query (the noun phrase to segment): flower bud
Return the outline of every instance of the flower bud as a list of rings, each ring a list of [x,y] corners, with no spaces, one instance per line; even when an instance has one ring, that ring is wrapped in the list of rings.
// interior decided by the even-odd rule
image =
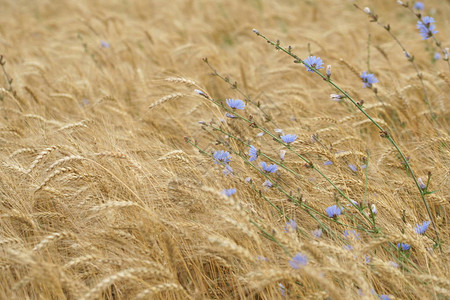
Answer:
[[[371,206],[371,210],[374,215],[378,214],[377,213],[377,210],[375,204],[372,204]]]
[[[343,98],[345,97],[343,95],[335,94],[330,94],[330,100],[336,101],[340,102],[339,101]]]
[[[331,76],[331,65],[327,65],[326,69],[326,73],[329,80]]]
[[[426,186],[423,182],[421,178],[419,177],[417,180],[418,183],[420,188],[423,189],[427,188],[426,187]]]
[[[280,150],[280,158],[283,162],[285,157],[286,151],[285,150]]]

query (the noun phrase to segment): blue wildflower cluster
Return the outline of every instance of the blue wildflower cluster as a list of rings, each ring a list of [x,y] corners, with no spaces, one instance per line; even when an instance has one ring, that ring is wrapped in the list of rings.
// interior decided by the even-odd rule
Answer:
[[[249,154],[250,158],[249,156],[249,161],[255,161],[257,159],[258,155],[258,151],[255,147],[251,145],[250,147]]]
[[[410,250],[411,246],[409,244],[405,243],[398,243],[397,246],[400,250],[405,251],[406,251]]]
[[[216,164],[227,163],[229,163],[231,160],[231,156],[229,152],[228,151],[220,150],[219,151],[215,151],[213,155]]]
[[[416,226],[415,231],[419,234],[423,235],[428,228],[431,222],[430,221],[426,221],[421,224],[422,225],[418,224]]]
[[[236,193],[236,189],[234,188],[230,189],[226,189],[222,191],[223,194],[229,197],[230,197],[234,194]]]
[[[224,175],[228,175],[233,173],[233,170],[229,164],[228,164],[231,160],[231,156],[229,152],[228,151],[220,150],[219,151],[215,151],[213,154],[213,157],[215,161],[215,164],[220,164],[224,165],[224,169],[223,171]]]
[[[277,170],[277,165],[273,164],[269,165],[265,163],[267,162],[261,162],[261,166],[263,170],[264,171],[268,173],[275,173]]]
[[[341,215],[342,211],[343,210],[336,205],[334,205],[325,209],[326,212],[330,218],[333,218],[338,216]]]
[[[378,212],[376,206],[368,199],[377,195],[364,192],[364,198],[357,191],[343,192],[339,185],[332,182],[333,177],[321,172],[320,167],[316,167],[316,162],[326,157],[325,150],[317,156],[312,154],[307,150],[303,152],[302,145],[309,144],[335,152],[332,146],[327,147],[327,137],[319,139],[319,132],[312,135],[311,142],[303,142],[297,148],[290,145],[297,141],[299,136],[295,134],[286,134],[275,122],[264,128],[263,122],[270,122],[271,118],[261,109],[267,118],[263,120],[250,114],[245,119],[236,111],[246,109],[246,103],[255,104],[247,97],[247,102],[237,99],[226,99],[226,105],[219,101],[212,101],[228,111],[225,115],[230,118],[239,118],[247,123],[244,129],[237,127],[236,123],[221,124],[221,128],[213,128],[222,135],[218,138],[218,144],[234,145],[238,143],[237,150],[232,150],[238,157],[242,157],[245,163],[255,168],[264,178],[263,189],[258,189],[250,177],[244,179],[259,195],[276,208],[282,217],[286,216],[283,205],[279,205],[286,195],[290,201],[309,212],[313,211],[317,221],[326,234],[325,238],[333,238],[338,237],[344,242],[343,247],[357,256],[356,245],[357,241],[362,239],[359,232],[365,231],[364,238],[373,233],[381,233],[382,222],[376,222]],[[317,202],[304,200],[302,194],[305,189],[302,182],[295,187],[287,186],[290,182],[287,177],[292,175],[297,179],[312,182],[316,179],[315,186],[321,188],[322,183],[309,174],[318,171],[337,191],[334,204],[324,209],[326,214],[316,211],[321,204]],[[303,60],[294,55],[296,62],[303,62],[307,71],[317,73],[327,82],[332,84],[338,94],[331,94],[330,99],[337,101],[347,99],[354,104],[380,129],[380,133],[385,133],[384,124],[375,122],[363,106],[363,101],[356,102],[350,94],[331,80],[331,66],[327,66],[327,70],[325,74],[320,73],[324,63],[320,57],[310,56]],[[420,20],[416,25],[425,40],[437,33],[434,26],[435,20],[430,17],[423,17],[417,12],[424,9],[423,3],[416,1],[413,12]],[[345,175],[351,174],[355,177],[368,175],[369,159],[361,163],[352,163],[346,162],[343,166]],[[364,88],[372,89],[376,95],[378,91],[373,86],[380,81],[370,70],[361,72],[360,77]],[[263,141],[268,135],[281,146],[279,160],[268,153],[263,152],[265,147]],[[288,235],[280,235],[285,238],[304,233],[294,219],[288,219],[283,228]],[[289,259],[288,263],[291,268],[298,269],[308,264],[308,258],[303,254],[299,252]],[[228,164],[231,160],[231,156],[227,151],[222,150],[214,152],[214,158],[217,163],[225,164],[225,169],[230,168]],[[399,250],[394,253],[402,258],[410,256],[411,246],[407,243],[402,242],[391,245]],[[332,228],[327,227],[327,223],[331,222],[359,230],[348,229],[336,235]],[[278,190],[284,194],[283,198],[277,202],[271,202],[276,197],[267,197],[263,196],[274,185],[273,194]],[[428,229],[431,222],[427,221],[416,225],[415,230],[417,234],[424,235]],[[330,156],[323,162],[323,166],[330,166],[346,155]],[[366,256],[363,251],[365,264],[371,264],[375,259],[376,252]],[[427,194],[427,186],[418,178],[419,189],[422,196]],[[322,229],[309,230],[312,237],[318,239],[322,237]],[[293,162],[284,159],[288,150],[293,158],[295,153],[301,160]],[[368,8],[364,8],[364,12],[370,15],[373,21],[377,21],[379,17]],[[231,197],[236,193],[236,188],[222,190],[224,195]],[[410,55],[401,44],[405,56],[414,63],[414,56]],[[285,287],[280,283],[280,291],[284,296],[286,292]],[[380,299],[389,299],[389,296],[374,294]],[[412,11],[409,3],[398,2]],[[327,167],[327,171],[337,171],[335,167]],[[350,202],[341,204],[341,196]],[[223,134],[227,137],[225,142],[221,141]],[[273,45],[278,49],[282,49],[278,43]],[[377,97],[380,102],[387,97]],[[291,117],[291,121],[297,122],[296,117]],[[258,143],[254,141],[255,135],[259,138]],[[257,160],[261,155],[266,161]],[[349,198],[350,192],[352,196],[358,202]],[[256,130],[247,136],[247,131]],[[310,130],[306,125],[300,128]],[[231,129],[224,129],[228,124]],[[284,171],[291,174],[285,176]],[[283,174],[277,171],[281,168]],[[385,27],[389,32],[390,26]],[[290,49],[283,52],[290,53]],[[251,164],[247,162],[259,161]],[[264,260],[260,256],[257,260]],[[397,145],[393,142],[394,146],[398,149]],[[224,130],[230,130],[230,134]]]
[[[243,110],[245,107],[245,102],[239,99],[226,99],[226,102],[229,107],[234,110],[239,109],[239,110]],[[229,118],[236,118],[236,116],[227,112],[226,115]]]
[[[307,257],[303,254],[299,252],[289,261],[289,265],[294,269],[298,269],[303,266],[306,266],[308,262],[308,261]]]
[[[291,134],[286,134],[288,135],[283,135],[279,137],[282,139],[283,143],[284,142],[287,144],[289,144],[293,142],[297,139],[297,135]]]
[[[419,32],[423,39],[428,39],[439,32],[435,30],[435,25],[433,24],[435,21],[433,17],[430,17],[426,16],[417,22],[417,29],[419,29]]]
[[[237,109],[242,110],[245,108],[245,104],[242,100],[238,99],[226,99],[226,102],[229,107],[233,109]]]
[[[378,82],[378,80],[375,76],[375,75],[371,73],[367,73],[365,70],[360,76],[363,82],[363,88],[372,88],[372,86],[373,84]]]

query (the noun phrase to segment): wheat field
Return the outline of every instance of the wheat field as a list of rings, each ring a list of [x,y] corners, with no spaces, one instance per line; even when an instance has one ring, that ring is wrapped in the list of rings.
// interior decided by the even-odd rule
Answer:
[[[0,76],[0,299],[450,299],[449,260],[449,105],[450,77],[448,62],[433,56],[439,49],[432,39],[422,40],[416,27],[417,17],[396,1],[304,0],[213,0],[109,0],[52,1],[1,0],[0,49],[2,68]],[[332,65],[332,79],[356,99],[376,122],[388,130],[416,174],[428,186],[420,192],[400,155],[382,134],[347,98],[339,102],[328,99],[337,90],[252,32],[253,28],[301,57],[320,56],[326,65]],[[426,1],[424,13],[436,19],[437,39],[448,48],[450,3],[442,0]],[[241,114],[255,123],[250,125],[238,118],[226,118],[222,103],[229,98],[246,100],[246,108]],[[352,4],[369,8],[381,24],[390,24],[390,31],[415,58],[411,63],[388,31]],[[227,175],[211,155],[220,150],[231,152],[233,173]],[[268,175],[259,169],[263,153],[278,163],[278,173]],[[362,88],[360,73],[370,70],[379,79],[373,88]],[[279,131],[299,136],[289,149],[275,141]],[[257,164],[252,169],[247,156],[249,143],[260,150]],[[334,204],[343,207],[343,215],[331,219],[324,211]],[[415,226],[431,219],[432,223],[424,235],[416,233]],[[308,260],[302,266],[292,265],[298,252]],[[277,183],[275,187],[261,185],[269,177]],[[236,193],[228,198],[222,190],[236,188]],[[403,252],[396,244],[407,243],[412,249]],[[262,135],[257,126],[263,127],[276,136]],[[358,203],[360,211],[344,200],[350,198]],[[318,175],[313,163],[330,181]],[[429,212],[420,197],[423,193]]]

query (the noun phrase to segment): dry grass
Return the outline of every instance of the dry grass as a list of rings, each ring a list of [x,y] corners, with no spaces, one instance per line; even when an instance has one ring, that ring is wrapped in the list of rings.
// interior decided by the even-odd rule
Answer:
[[[432,62],[426,44],[417,33],[414,18],[392,0],[375,1],[372,7],[416,56],[437,121],[433,123],[422,97],[422,89],[413,68],[390,37],[352,6],[352,1],[268,1],[113,0],[49,1],[3,0],[0,23],[0,50],[7,62],[5,67],[12,80],[13,91],[1,74],[0,87],[0,299],[282,299],[278,284],[284,284],[287,298],[324,299],[351,299],[372,298],[371,289],[396,299],[443,299],[450,296],[448,202],[449,188],[449,72],[445,61]],[[200,58],[207,57],[219,73],[227,75],[274,119],[265,126],[300,135],[293,148],[314,161],[350,198],[375,204],[378,208],[377,223],[382,231],[378,236],[361,232],[360,239],[342,239],[343,226],[321,219],[331,230],[319,239],[312,238],[310,232],[319,226],[312,217],[275,190],[262,190],[265,197],[298,223],[301,233],[283,232],[285,221],[257,192],[264,180],[235,156],[232,163],[236,176],[223,176],[221,168],[184,141],[185,136],[194,137],[205,151],[225,149],[199,127],[198,120],[218,122],[224,112],[192,91],[197,88],[218,99],[241,96],[213,75]],[[428,219],[419,194],[391,146],[379,136],[379,132],[351,106],[327,100],[332,89],[250,32],[254,28],[291,46],[300,57],[308,56],[308,48],[333,66],[333,78],[357,99],[364,99],[367,111],[389,128],[420,178],[432,172],[431,189],[439,192],[427,197],[443,243],[442,250],[432,250],[434,233],[430,226],[428,237],[415,234],[414,225]],[[319,211],[335,203],[337,194],[330,185],[288,152],[285,163],[302,177],[282,171],[278,180],[295,194],[298,187],[305,203]],[[276,159],[283,147],[236,120],[228,120],[221,128],[251,142]],[[362,89],[358,74],[367,69],[367,33],[371,33],[371,69],[379,78],[378,93],[384,104],[379,103],[370,89]],[[426,1],[428,11],[434,6],[439,39],[448,36],[450,5],[445,0]],[[411,244],[410,258],[398,269],[389,262],[399,256],[388,244],[402,242]],[[287,262],[299,251],[309,257],[308,265],[295,271]],[[363,171],[352,172],[347,164],[362,165],[370,152],[367,181]],[[221,195],[221,189],[235,187],[239,190],[231,199]],[[262,124],[261,112],[248,105],[248,111]],[[256,192],[243,180],[246,176],[254,178]],[[247,153],[248,149],[228,138],[230,145]],[[321,145],[310,140],[313,134],[318,134]],[[101,40],[110,42],[111,48],[100,47]],[[324,160],[333,160],[333,166],[323,167]],[[267,239],[263,231],[276,238],[277,243]],[[345,250],[344,244],[351,244],[354,251]],[[365,263],[366,254],[372,261]],[[351,225],[351,219],[341,221]]]

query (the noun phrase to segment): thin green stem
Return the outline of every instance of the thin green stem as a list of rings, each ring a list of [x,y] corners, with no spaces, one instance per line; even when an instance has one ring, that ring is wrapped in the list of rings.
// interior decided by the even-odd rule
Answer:
[[[368,232],[373,232],[368,230],[361,227],[356,227],[346,224],[345,224],[334,219],[330,218],[326,215],[316,210],[305,203],[300,201],[285,190],[267,174],[250,162],[238,152],[232,149],[228,149],[231,151],[242,159],[245,163],[249,165],[256,170],[266,178],[273,185],[290,200],[300,207],[302,207],[306,212],[310,211],[315,213],[322,217],[327,218],[325,219],[330,220],[340,225],[355,229],[359,229]],[[370,224],[370,220],[369,218],[369,222]]]
[[[243,97],[244,97],[245,101],[251,104],[261,111],[265,118],[267,122],[271,121],[275,126],[277,126],[270,115],[264,111],[259,103],[260,102],[256,103],[246,94],[238,87],[237,82],[232,83],[228,77],[224,77],[219,73],[217,71],[209,62],[207,58],[204,58],[203,60],[213,72],[213,75],[218,77],[228,84],[234,89]]]
[[[245,162],[250,164],[250,162],[246,159],[248,158],[243,157],[241,153],[229,148],[230,152],[231,151],[243,159],[244,161]],[[246,144],[246,143],[235,137],[232,134],[222,130],[219,131],[227,135],[232,138],[237,139],[235,140],[240,141],[244,144]],[[269,180],[273,183],[270,177],[268,177],[266,173],[257,168],[256,168],[259,172],[260,173],[262,174]],[[360,224],[364,224],[364,222],[359,218],[360,217],[356,215],[353,217],[355,217],[362,223]],[[219,140],[217,141],[223,144],[227,144]],[[306,208],[313,210],[313,209],[305,205]],[[301,204],[301,203],[294,201],[297,205]],[[330,181],[331,184],[336,188],[337,188],[334,184]],[[377,231],[377,230],[373,225],[374,230]],[[253,167],[255,166],[251,164],[252,168]],[[321,173],[318,169],[319,174],[321,174]],[[359,207],[356,206],[358,210],[359,210]],[[284,190],[283,189],[283,193],[288,194],[284,192]],[[279,188],[279,185],[276,186]],[[369,218],[369,222],[370,224],[370,220]],[[324,216],[326,215],[321,214]],[[290,193],[289,196],[291,196]],[[354,203],[352,202],[351,202],[352,204]],[[297,198],[292,198],[295,199]]]
[[[205,155],[213,158],[213,155],[209,153],[208,153],[202,149],[195,143],[192,142],[189,138],[185,137],[185,141],[193,146],[199,150],[199,152]],[[284,214],[282,210],[272,202],[268,199],[264,197],[267,202],[273,207],[274,207],[281,216],[284,216]],[[227,164],[220,162],[221,164],[225,166]]]
[[[402,50],[405,56],[408,60],[413,66],[416,72],[420,82],[424,96],[424,101],[427,105],[432,119],[436,124],[436,116],[433,112],[432,108],[424,82],[423,77],[420,71],[418,66],[415,61],[413,56],[408,52],[404,46],[396,36],[392,32],[390,24],[385,25],[378,20],[378,16],[377,16],[371,12],[368,14],[372,21],[386,30],[393,39],[399,46]],[[367,14],[364,10],[359,7],[359,6],[355,4],[353,5],[364,13]]]
[[[367,203],[367,198],[368,180],[368,175],[369,163],[370,153],[371,152],[367,151],[367,155],[365,163],[366,167],[365,168],[365,178],[364,191],[363,206],[368,206]],[[370,207],[369,209],[371,209]]]
[[[286,247],[280,242],[271,234],[267,232],[267,231],[254,221],[252,220],[249,221],[255,226],[262,232],[265,237],[274,242],[281,247],[284,251],[284,252],[290,256],[292,255]]]
[[[434,34],[431,35],[431,36],[437,47],[440,49],[442,54],[445,55],[446,53],[446,51],[442,46],[441,42],[436,38]],[[413,8],[412,8],[408,5],[402,5],[405,7],[421,22],[423,23],[422,17],[423,16],[419,13],[414,12]],[[446,61],[449,69],[450,71],[450,60],[447,57]]]
[[[357,103],[352,97],[329,78],[321,73],[315,68],[306,63],[300,58],[289,50],[288,50],[280,46],[280,41],[274,42],[272,41],[257,31],[254,31],[256,34],[266,40],[269,44],[274,45],[276,49],[284,52],[295,59],[294,63],[301,63],[311,69],[315,73],[321,77],[321,78],[343,94],[347,98],[380,130],[380,135],[385,138],[394,146],[412,175],[412,177],[418,189],[421,196],[423,202],[425,206],[429,217],[433,225],[435,231],[436,237],[436,243],[440,245],[440,239],[438,231],[435,222],[425,198],[425,197],[418,183],[410,165],[406,158],[390,134],[385,130],[359,105]]]
[[[364,212],[361,208],[354,204],[350,198],[329,179],[329,178],[313,165],[313,163],[303,156],[292,149],[289,145],[284,142],[279,138],[263,127],[237,113],[237,112],[225,106],[219,101],[212,98],[208,95],[202,91],[201,97],[202,96],[211,101],[223,109],[232,114],[236,117],[247,122],[251,126],[259,129],[273,138],[277,142],[284,146],[291,152],[301,159],[310,167],[317,172],[337,190],[339,194],[347,200],[352,206],[356,208],[361,215],[371,224],[372,221]]]
[[[259,150],[259,155],[265,158],[289,172],[294,175],[300,179],[302,178],[302,175],[301,175],[288,167],[284,164],[272,158],[263,152]],[[206,124],[204,125],[212,128],[222,133],[227,135],[233,139],[239,142],[248,147],[252,146],[251,145],[243,140],[237,137],[230,133],[223,130],[219,127],[216,127],[211,124]]]

